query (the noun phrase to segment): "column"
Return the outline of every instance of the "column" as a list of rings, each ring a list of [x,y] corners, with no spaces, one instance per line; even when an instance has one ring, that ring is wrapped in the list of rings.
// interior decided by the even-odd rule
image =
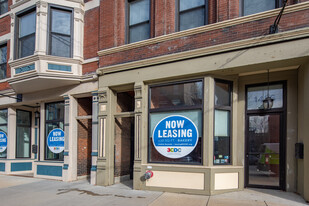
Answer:
[[[141,149],[142,125],[142,110],[143,102],[142,89],[143,83],[137,83],[134,85],[135,97],[135,129],[134,136],[135,134],[134,141],[135,146],[134,157],[134,167],[133,184],[133,188],[136,189],[142,189],[142,183],[140,179],[142,175],[141,162],[142,164],[142,157],[141,153],[142,153]]]
[[[97,167],[98,149],[98,92],[96,91],[94,92],[92,92],[92,150],[91,154],[92,158],[91,175],[91,181],[90,181],[92,185],[96,185]]]
[[[66,181],[72,181],[77,179],[77,129],[75,117],[77,116],[77,102],[75,98],[69,95],[65,95],[64,97],[65,103],[65,118],[64,122],[65,140],[64,156],[63,175],[63,180]]]
[[[114,132],[114,130],[111,107],[112,95],[113,95],[109,88],[105,87],[98,90],[99,101],[98,130],[98,148],[97,171],[97,185],[107,186],[114,184],[114,141],[112,132]]]

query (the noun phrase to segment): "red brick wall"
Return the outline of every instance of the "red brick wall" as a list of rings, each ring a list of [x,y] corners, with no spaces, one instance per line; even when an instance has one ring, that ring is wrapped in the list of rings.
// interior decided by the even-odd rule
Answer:
[[[77,175],[79,176],[88,175],[90,174],[91,164],[92,136],[92,120],[90,119],[81,119],[83,120],[78,120],[78,149],[77,154],[78,158],[77,169]],[[82,98],[78,99],[78,116],[84,116],[91,115],[92,113],[92,101],[91,97],[86,97],[88,98]]]
[[[95,69],[98,69],[98,61],[94,61],[96,62],[93,62],[86,64],[83,65],[83,74],[88,74],[93,73],[97,70]]]
[[[99,26],[99,17],[98,19],[99,11],[99,7],[92,9],[85,12],[85,16],[84,19],[85,23],[84,30],[84,59],[88,59],[90,58],[97,57],[97,52],[99,48],[98,46]]]
[[[122,63],[131,62],[163,55],[175,53],[206,47],[212,46],[235,41],[256,37],[268,34],[269,26],[274,23],[275,17],[269,18],[246,23],[212,31],[172,40],[147,46],[137,48],[100,57],[100,67],[108,66]],[[297,12],[283,15],[279,26],[280,31],[288,31],[309,26],[309,10],[305,10]],[[223,15],[221,18],[225,18]]]

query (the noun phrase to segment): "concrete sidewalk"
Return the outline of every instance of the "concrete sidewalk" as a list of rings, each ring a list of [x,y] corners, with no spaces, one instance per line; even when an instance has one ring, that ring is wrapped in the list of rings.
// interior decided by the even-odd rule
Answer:
[[[7,206],[17,206],[26,205],[37,206],[62,205],[69,206],[74,205],[99,206],[97,205],[142,206],[148,205],[153,206],[162,206],[166,205],[171,206],[191,206],[189,205],[197,206],[201,205],[206,206],[241,206],[245,205],[260,206],[299,206],[307,205],[303,199],[296,194],[273,190],[249,189],[239,192],[235,192],[219,195],[212,196],[192,195],[169,193],[146,191],[139,191],[130,189],[130,185],[120,184],[107,187],[97,186],[90,185],[88,181],[84,180],[69,183],[57,181],[23,177],[0,175],[0,205]]]

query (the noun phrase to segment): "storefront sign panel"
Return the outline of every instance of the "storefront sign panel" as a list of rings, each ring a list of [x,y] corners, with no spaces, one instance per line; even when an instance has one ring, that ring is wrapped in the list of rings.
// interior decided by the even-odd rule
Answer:
[[[0,153],[5,151],[7,147],[7,136],[4,132],[0,132]]]
[[[198,134],[198,130],[196,126],[193,121],[188,118],[184,116],[178,115],[173,115],[164,118],[158,122],[154,129],[153,134],[153,143],[157,151],[161,154],[166,157],[175,159],[177,158],[181,158],[189,154],[193,151],[197,144],[199,135]]]
[[[48,148],[54,153],[61,153],[64,149],[64,138],[65,134],[63,130],[59,128],[55,128],[57,129],[53,129],[49,134],[47,140]]]

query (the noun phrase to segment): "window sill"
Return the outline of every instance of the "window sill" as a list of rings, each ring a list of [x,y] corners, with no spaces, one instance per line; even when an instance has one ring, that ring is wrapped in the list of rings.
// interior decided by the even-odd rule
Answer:
[[[0,14],[0,19],[1,19],[11,14],[11,11],[9,11],[5,13],[1,15]]]

